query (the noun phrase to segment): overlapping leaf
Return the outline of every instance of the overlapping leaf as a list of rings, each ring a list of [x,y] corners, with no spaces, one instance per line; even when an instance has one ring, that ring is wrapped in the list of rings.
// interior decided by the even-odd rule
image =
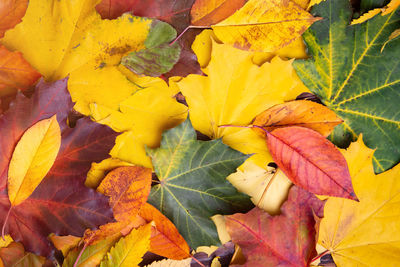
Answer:
[[[190,111],[190,117],[195,129],[212,138],[223,138],[224,143],[244,153],[255,153],[254,159],[263,167],[272,160],[267,151],[265,140],[250,129],[224,128],[218,126],[223,125],[249,125],[256,116],[272,106],[294,98],[299,94],[307,90],[298,79],[291,65],[291,61],[284,61],[276,57],[270,63],[266,62],[261,67],[253,63],[253,54],[224,44],[218,44],[212,40],[211,61],[207,62],[208,48],[198,46],[195,51],[205,66],[203,70],[208,76],[191,75],[181,80],[177,84],[187,101]]]
[[[197,141],[195,132],[189,120],[179,126],[164,133],[161,147],[157,149],[147,149],[151,157],[160,183],[152,188],[148,201],[155,206],[173,222],[191,247],[203,245],[219,244],[217,229],[209,217],[216,214],[228,214],[249,209],[252,205],[247,196],[238,192],[225,178],[247,159],[247,156],[224,145],[221,140],[206,141]]]
[[[366,147],[360,137],[356,143],[352,143],[348,149],[343,153],[349,164],[353,185],[360,202],[336,198],[328,198],[325,206],[324,215],[320,225],[319,244],[330,251],[337,266],[354,266],[358,265],[373,266],[389,266],[399,262],[400,244],[400,215],[398,207],[400,197],[399,164],[390,170],[378,175],[374,174],[372,163],[372,159],[374,151]]]
[[[4,0],[0,2],[0,38],[4,36],[5,31],[12,28],[20,22],[26,11],[28,3],[28,0]]]
[[[282,205],[282,215],[271,216],[267,213],[257,208],[256,208],[245,214],[236,214],[226,217],[227,229],[232,237],[232,241],[240,246],[246,258],[245,266],[308,266],[311,261],[312,257],[316,255],[315,247],[316,241],[316,222],[313,215],[322,216],[323,208],[324,203],[308,192],[294,186],[290,191],[288,201]]]
[[[75,128],[69,128],[66,123],[67,114],[73,106],[66,88],[66,79],[50,84],[40,82],[34,95],[29,99],[20,94],[10,108],[0,119],[0,127],[2,131],[1,147],[2,157],[0,165],[0,214],[0,224],[3,225],[6,215],[10,208],[6,185],[8,168],[13,149],[25,130],[37,121],[51,117],[56,114],[60,126],[62,139],[59,153],[52,167],[42,182],[36,189],[31,196],[20,204],[12,208],[8,221],[5,227],[6,233],[10,233],[14,240],[22,242],[26,250],[43,255],[50,255],[51,249],[47,236],[51,233],[63,235],[70,234],[81,235],[87,227],[94,227],[111,220],[111,213],[106,198],[83,185],[88,170],[92,161],[99,161],[106,157],[110,148],[114,145],[115,134],[112,130],[106,127],[92,122],[86,118],[78,121]]]
[[[386,44],[385,48],[381,51],[382,47],[392,32],[400,26],[400,15],[397,11],[384,16],[379,15],[361,24],[349,26],[352,15],[348,0],[328,0],[313,8],[313,13],[325,19],[315,23],[303,36],[308,46],[312,59],[294,62],[294,67],[306,86],[314,93],[319,96],[324,103],[340,117],[344,120],[343,124],[335,129],[331,137],[334,143],[344,146],[363,132],[366,145],[377,149],[374,155],[375,172],[381,172],[394,166],[400,159],[400,151],[397,144],[400,137],[398,129],[400,118],[400,114],[393,111],[398,109],[400,95],[396,93],[400,87],[400,71],[398,47],[400,39],[395,39]]]

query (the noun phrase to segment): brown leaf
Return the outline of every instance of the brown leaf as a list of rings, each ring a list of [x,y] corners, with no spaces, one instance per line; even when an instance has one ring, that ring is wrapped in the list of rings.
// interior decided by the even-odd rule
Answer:
[[[303,100],[292,101],[276,105],[261,113],[254,119],[253,124],[261,127],[268,131],[271,131],[278,128],[292,126],[299,126],[309,128],[314,130],[325,136],[329,135],[335,126],[343,122],[336,114],[325,106],[311,101]],[[255,127],[254,130],[266,136],[266,132],[260,129]]]
[[[313,130],[302,127],[294,126],[292,127],[280,128],[271,132],[267,132],[267,146],[275,162],[283,171],[293,183],[315,194],[334,196],[347,198],[357,200],[351,183],[351,179],[347,163],[344,157],[336,147],[329,141],[321,135]]]
[[[9,246],[4,248],[0,248],[0,257],[6,267],[10,266],[15,267],[42,267],[45,262],[45,258],[36,255],[31,253],[27,253],[21,243],[13,242]]]

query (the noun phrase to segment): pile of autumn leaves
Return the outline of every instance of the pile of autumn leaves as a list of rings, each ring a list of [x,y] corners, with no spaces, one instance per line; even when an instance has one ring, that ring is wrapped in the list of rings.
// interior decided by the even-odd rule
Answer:
[[[352,23],[359,24],[350,29],[347,24],[352,15],[347,0],[328,0],[314,7],[315,18],[307,10],[316,3],[303,0],[271,0],[181,1],[177,0],[119,1],[72,0],[68,1],[8,0],[0,4],[0,81],[2,112],[0,119],[0,221],[3,239],[0,244],[0,266],[51,266],[57,259],[62,266],[209,266],[244,264],[248,266],[307,266],[327,262],[342,266],[394,264],[399,262],[400,242],[398,165],[376,176],[373,170],[385,170],[392,166],[380,152],[387,149],[374,139],[376,134],[356,125],[364,114],[359,101],[365,96],[398,84],[400,72],[395,64],[381,86],[377,83],[358,90],[354,80],[364,75],[356,69],[369,63],[362,58],[373,54],[377,65],[388,62],[377,57],[395,58],[400,27],[396,10],[400,1],[394,0],[384,8],[374,9]],[[331,134],[331,140],[345,136],[355,140],[346,150],[340,150],[325,138]],[[343,41],[352,29],[367,39],[364,47]],[[308,58],[301,35],[314,23],[304,36],[313,59],[304,61],[285,58]],[[176,31],[181,32],[188,25],[192,28],[212,28],[201,31],[190,29],[175,43]],[[305,99],[313,97],[309,90],[318,95],[327,106]],[[371,146],[377,145],[379,154],[364,145],[363,134]],[[197,131],[209,137],[209,141],[197,140]],[[388,139],[395,140],[396,133],[386,130]],[[353,62],[336,59],[353,55]],[[376,113],[371,120],[381,129]],[[351,64],[350,68],[335,69],[341,64]],[[155,254],[167,258],[157,263]],[[360,110],[351,110],[353,100]],[[369,116],[364,122],[370,128]]]

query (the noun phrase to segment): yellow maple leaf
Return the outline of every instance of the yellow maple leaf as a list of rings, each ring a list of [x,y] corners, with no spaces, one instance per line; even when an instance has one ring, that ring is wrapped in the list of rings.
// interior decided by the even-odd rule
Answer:
[[[252,157],[261,167],[273,160],[267,151],[265,139],[259,136],[251,129],[227,128],[217,127],[221,125],[248,125],[260,113],[272,106],[294,98],[304,91],[308,91],[300,81],[291,65],[293,61],[284,61],[277,57],[273,58],[271,62],[267,62],[260,66],[253,63],[253,53],[237,49],[225,44],[221,44],[211,41],[211,47],[206,43],[193,46],[194,50],[203,66],[203,71],[208,76],[190,75],[176,82],[176,84],[186,98],[189,108],[190,118],[195,129],[213,139],[222,137],[224,143],[244,153],[257,153]],[[212,48],[209,64],[207,60],[207,52],[202,51],[208,49]],[[198,38],[204,38],[202,33]]]
[[[216,35],[222,42],[231,44],[238,48],[255,51],[273,52],[287,45],[296,39],[314,22],[319,19],[314,17],[292,1],[284,0],[249,0],[243,7],[225,20],[214,25],[212,27]]]
[[[351,144],[347,150],[342,152],[347,160],[351,175],[354,190],[360,201],[358,202],[341,198],[328,198],[324,210],[324,217],[321,222],[319,232],[319,243],[329,251],[330,251],[337,266],[392,266],[394,262],[400,262],[400,214],[398,206],[400,199],[400,182],[398,178],[400,173],[400,165],[378,175],[374,174],[372,162],[373,150],[366,147],[360,137],[357,142]]]
[[[11,159],[8,172],[8,193],[11,204],[15,206],[19,204],[29,197],[46,175],[52,166],[58,153],[61,143],[61,135],[60,128],[56,119],[56,114],[52,118],[39,121],[31,127],[25,132],[16,146]]]

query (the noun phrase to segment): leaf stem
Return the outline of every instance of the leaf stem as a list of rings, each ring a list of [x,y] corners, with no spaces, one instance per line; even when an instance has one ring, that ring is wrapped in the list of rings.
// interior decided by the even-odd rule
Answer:
[[[268,191],[269,188],[275,178],[276,177],[278,168],[276,168],[274,173],[273,174],[273,175],[269,181],[262,194],[262,195],[259,200],[256,206],[259,207],[259,206],[261,202],[265,196],[267,191]]]
[[[208,26],[201,26],[189,25],[168,45],[171,46],[178,40],[182,37],[184,33],[190,29],[208,29],[212,27]]]
[[[320,258],[331,251],[327,250],[325,250],[325,251],[321,253],[317,256],[312,259],[311,262],[312,263]]]
[[[78,265],[78,263],[84,251],[87,247],[88,244],[86,243],[84,243],[84,245],[77,258],[73,266],[73,267],[77,267]]]
[[[2,232],[2,238],[4,242],[5,239],[5,228],[9,218],[11,211],[13,207],[12,205],[11,205],[9,210],[6,216],[5,220],[3,224],[2,230],[1,234]]]

